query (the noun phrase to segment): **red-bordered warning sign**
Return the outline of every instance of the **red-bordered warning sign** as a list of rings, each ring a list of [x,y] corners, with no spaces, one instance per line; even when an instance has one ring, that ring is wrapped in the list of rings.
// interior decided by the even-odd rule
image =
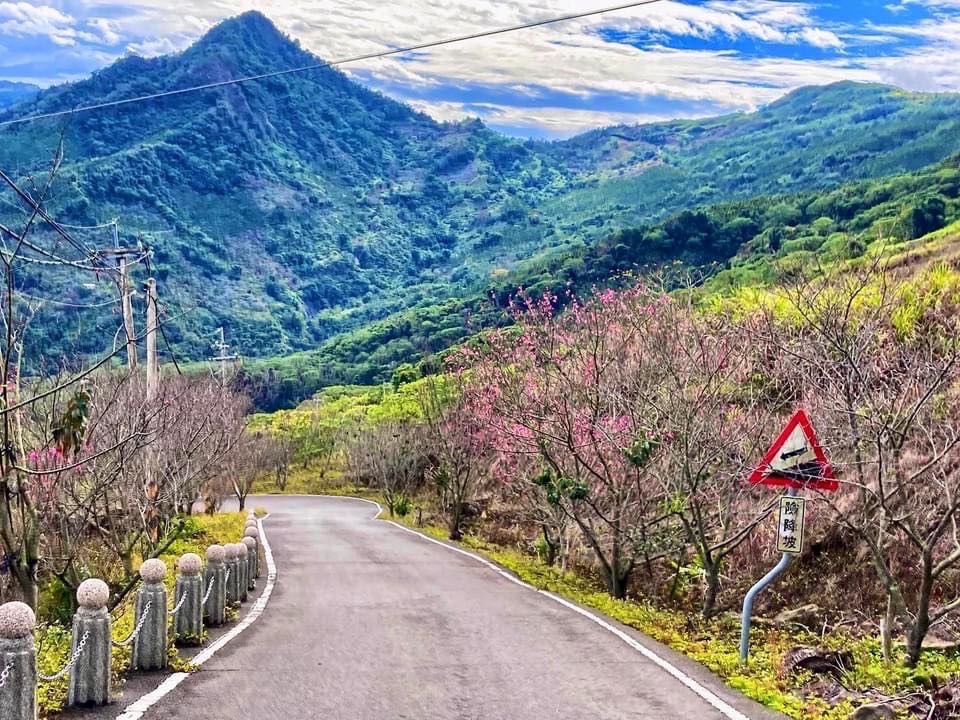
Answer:
[[[804,410],[800,409],[795,413],[767,452],[762,461],[749,477],[749,483],[777,487],[809,488],[825,491],[836,491],[839,486],[830,463],[817,437],[809,418]]]

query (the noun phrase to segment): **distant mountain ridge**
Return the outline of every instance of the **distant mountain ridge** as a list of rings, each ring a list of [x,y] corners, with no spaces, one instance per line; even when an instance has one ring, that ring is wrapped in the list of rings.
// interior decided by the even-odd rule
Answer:
[[[33,84],[0,80],[0,109],[9,107],[19,102],[34,98],[41,91],[40,87]]]
[[[454,301],[517,266],[561,249],[590,246],[618,231],[700,205],[766,194],[813,190],[923,167],[960,151],[960,96],[914,94],[883,86],[848,83],[799,90],[756,113],[598,130],[556,143],[507,138],[474,120],[442,124],[329,68],[72,116],[68,122],[41,121],[2,129],[0,168],[41,167],[64,127],[66,160],[52,209],[63,222],[87,225],[120,216],[126,242],[136,242],[132,229],[165,230],[142,238],[153,248],[152,268],[169,303],[196,309],[170,327],[169,338],[180,355],[200,359],[208,354],[210,333],[221,324],[238,350],[247,355],[275,355],[308,348],[415,304]],[[318,59],[281,33],[263,15],[253,12],[223,22],[183,53],[150,59],[128,57],[80,82],[55,87],[0,113],[3,120],[311,64]],[[81,326],[69,309],[47,309],[34,324],[33,353],[97,352],[106,344],[102,334],[62,330]],[[58,285],[58,278],[27,274],[24,280],[35,294],[48,291],[83,300],[100,292]],[[390,358],[409,339],[391,337]],[[116,320],[104,313],[93,320],[107,327]]]

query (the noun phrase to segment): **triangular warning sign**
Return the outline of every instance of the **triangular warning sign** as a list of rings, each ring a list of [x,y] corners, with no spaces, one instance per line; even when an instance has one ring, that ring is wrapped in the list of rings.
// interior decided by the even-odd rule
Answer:
[[[762,461],[749,477],[749,483],[780,487],[809,488],[825,491],[836,491],[839,486],[830,463],[821,446],[806,412],[800,408],[790,419],[784,429],[768,450]]]

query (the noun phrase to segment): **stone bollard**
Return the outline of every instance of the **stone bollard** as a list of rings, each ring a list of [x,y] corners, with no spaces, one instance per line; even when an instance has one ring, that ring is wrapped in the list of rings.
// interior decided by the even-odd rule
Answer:
[[[247,537],[253,538],[256,543],[256,552],[255,575],[256,579],[261,577],[261,569],[259,559],[259,545],[260,547],[259,530],[257,527],[249,527],[245,529],[244,536]]]
[[[229,573],[229,578],[226,584],[226,601],[228,605],[240,602],[240,587],[238,581],[240,577],[239,561],[237,549],[234,543],[224,544],[225,558],[225,565]]]
[[[71,672],[68,699],[68,706],[93,704],[102,705],[110,702],[111,682],[111,656],[112,652],[111,619],[106,607],[109,597],[109,587],[100,579],[88,579],[81,583],[77,591],[78,610],[73,619],[71,652],[76,653],[82,642],[83,648]]]
[[[220,545],[212,545],[206,550],[207,564],[204,574],[205,601],[203,614],[206,621],[210,626],[217,627],[223,625],[225,621],[226,587],[225,577],[226,573],[225,556],[225,547]]]
[[[249,594],[248,586],[249,582],[248,557],[248,553],[246,545],[241,543],[234,544],[237,559],[239,574],[237,591],[241,602],[246,602],[248,598]]]
[[[247,549],[247,586],[249,591],[254,591],[256,587],[256,574],[257,552],[257,545],[255,540],[250,537],[243,537],[243,544]]]
[[[36,624],[35,615],[29,606],[21,602],[10,602],[0,606],[0,717],[4,720],[35,720],[37,716],[36,693],[37,680],[36,657],[33,634]]]
[[[155,558],[144,561],[139,572],[144,583],[137,594],[135,605],[135,618],[141,629],[134,639],[131,667],[136,670],[159,670],[167,667],[167,594],[163,582],[167,571],[165,563],[161,560]]]
[[[200,575],[202,564],[201,557],[192,553],[186,553],[178,561],[178,575],[175,588],[175,609],[179,607],[174,616],[174,636],[176,644],[185,645],[196,645],[201,643],[203,628],[203,581]]]

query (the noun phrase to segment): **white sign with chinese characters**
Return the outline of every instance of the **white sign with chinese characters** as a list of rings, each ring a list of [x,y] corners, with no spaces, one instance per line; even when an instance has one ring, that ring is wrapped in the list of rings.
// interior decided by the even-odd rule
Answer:
[[[778,551],[784,553],[798,554],[802,552],[803,540],[804,506],[804,498],[790,496],[783,496],[780,501],[778,533]]]

